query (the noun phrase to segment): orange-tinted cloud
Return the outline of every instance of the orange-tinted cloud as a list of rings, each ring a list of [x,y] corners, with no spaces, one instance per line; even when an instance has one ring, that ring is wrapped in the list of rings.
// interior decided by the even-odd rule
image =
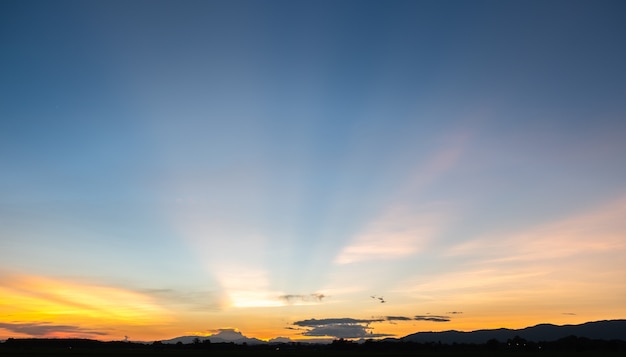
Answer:
[[[601,207],[570,218],[536,227],[519,233],[503,234],[497,237],[485,237],[474,240],[452,247],[449,252],[450,256],[474,255],[493,263],[502,262],[523,262],[562,258],[580,254],[589,255],[594,253],[609,252],[626,249],[626,241],[622,235],[626,230],[626,199],[620,199]]]

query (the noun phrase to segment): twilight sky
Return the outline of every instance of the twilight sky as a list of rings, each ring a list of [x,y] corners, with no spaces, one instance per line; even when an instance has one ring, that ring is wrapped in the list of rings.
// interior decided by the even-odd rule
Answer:
[[[526,326],[544,322],[562,324],[626,317],[626,2],[614,1],[20,1],[0,1],[0,338],[36,336],[152,340],[237,329],[246,335],[267,339],[283,335],[292,338],[402,336],[416,331]]]

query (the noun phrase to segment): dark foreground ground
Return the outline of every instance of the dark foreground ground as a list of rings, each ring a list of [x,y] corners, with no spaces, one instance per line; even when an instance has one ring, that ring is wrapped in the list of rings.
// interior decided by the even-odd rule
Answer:
[[[513,357],[534,356],[552,357],[571,356],[585,357],[598,356],[626,356],[626,350],[559,350],[553,351],[531,350],[477,350],[471,349],[411,350],[355,350],[351,351],[322,348],[318,349],[252,349],[218,350],[174,349],[164,349],[158,350],[129,348],[131,349],[117,348],[70,348],[65,349],[36,347],[38,348],[0,348],[0,356],[5,357],[49,356],[78,357],[96,356],[133,357],[241,357],[247,356],[256,357],[349,357],[406,357],[410,356],[435,357],[458,356],[509,356]]]
[[[318,356],[331,357],[376,357],[381,356],[397,357],[412,356],[435,357],[458,356],[509,356],[513,357],[534,356],[556,357],[565,356],[589,357],[594,356],[626,356],[626,351],[479,351],[448,350],[434,351],[349,351],[327,350],[290,350],[286,351],[264,350],[203,351],[197,350],[162,350],[158,351],[150,350],[124,349],[108,349],[78,348],[70,350],[36,348],[32,349],[0,349],[0,356],[10,357],[15,356],[73,356],[77,357],[90,356],[111,356],[120,357],[129,356],[182,357],[208,356],[221,357],[232,357],[255,356],[262,357],[269,356],[276,357],[280,356],[291,357],[314,357]]]
[[[549,357],[572,356],[582,357],[593,356],[615,356],[626,357],[626,341],[616,340],[611,341],[593,340],[572,336],[559,341],[536,343],[517,338],[503,342],[492,340],[485,344],[460,344],[422,343],[371,341],[359,344],[343,340],[336,341],[329,345],[286,344],[276,345],[236,345],[232,343],[203,343],[170,345],[161,343],[145,344],[122,342],[104,342],[92,340],[68,339],[12,339],[0,344],[0,357],[26,356],[73,357],[102,356],[127,357],[175,357],[241,357],[245,356],[256,357],[395,357],[415,356],[428,357],[463,356],[509,356],[513,357],[536,356]]]

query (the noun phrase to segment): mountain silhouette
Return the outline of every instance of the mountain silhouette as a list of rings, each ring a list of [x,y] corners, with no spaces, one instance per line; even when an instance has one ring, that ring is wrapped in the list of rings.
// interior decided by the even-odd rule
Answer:
[[[180,342],[184,344],[188,344],[193,343],[197,340],[204,341],[208,340],[212,343],[227,343],[232,342],[238,344],[244,344],[244,343],[252,345],[255,344],[263,344],[267,342],[254,338],[249,338],[245,336],[240,332],[232,329],[222,329],[218,333],[208,336],[182,336],[167,340],[162,341],[162,343],[173,344]]]
[[[579,337],[583,337],[591,339],[612,340],[621,340],[626,341],[626,320],[605,320],[603,321],[589,322],[577,325],[565,325],[541,324],[534,326],[521,329],[509,329],[503,328],[465,332],[453,330],[440,332],[420,332],[408,335],[402,338],[398,339],[399,341],[424,343],[431,342],[441,342],[446,344],[457,343],[468,343],[481,344],[493,339],[503,342],[518,336],[529,341],[539,342],[540,341],[553,341],[573,335]]]

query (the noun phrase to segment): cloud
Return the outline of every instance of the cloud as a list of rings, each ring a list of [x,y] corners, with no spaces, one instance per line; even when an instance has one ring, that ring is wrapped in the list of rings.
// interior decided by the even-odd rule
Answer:
[[[337,338],[354,338],[377,337],[393,336],[388,334],[373,333],[367,330],[372,330],[365,326],[357,324],[328,324],[330,325],[317,326],[302,334],[306,336],[331,336]]]
[[[371,332],[372,328],[368,325],[374,322],[381,322],[386,320],[386,318],[360,319],[348,318],[327,318],[325,319],[311,319],[293,322],[293,325],[302,327],[306,329],[302,334],[306,336],[318,336],[316,337],[327,336],[337,338],[368,338],[392,336],[388,334],[376,333]]]
[[[410,205],[398,204],[388,209],[379,217],[370,223],[363,232],[354,237],[351,243],[343,248],[334,262],[341,265],[374,260],[386,260],[407,257],[424,249],[433,237],[437,235],[443,224],[445,214],[441,212],[446,207],[411,207]]]
[[[457,314],[461,314],[464,312],[456,311],[449,311],[451,312],[447,312],[447,314],[451,314],[453,315]]]
[[[210,336],[223,339],[227,341],[233,341],[238,340],[243,338],[247,338],[237,329],[231,328],[222,328],[217,330],[218,332]]]
[[[413,318],[404,316],[385,316],[381,318],[381,320],[386,321],[392,324],[397,324],[396,321],[409,321],[413,320]]]
[[[298,321],[292,323],[297,326],[310,327],[316,327],[320,326],[341,324],[344,325],[353,325],[368,324],[373,322],[377,322],[384,321],[381,319],[364,319],[342,318],[329,318],[325,319],[313,319]]]
[[[404,316],[387,316],[383,318],[387,321],[408,321],[412,320],[412,318]]]
[[[414,320],[421,321],[446,322],[450,322],[450,317],[446,316],[436,315],[418,315],[414,317]]]
[[[310,294],[291,294],[281,295],[277,298],[288,304],[310,303],[311,302],[322,302],[323,299],[327,297],[327,296],[321,293],[314,293]]]
[[[387,316],[383,317],[379,320],[371,320],[371,322],[386,321],[427,321],[442,322],[446,322],[450,321],[450,317],[441,315],[417,315],[413,317],[399,316]],[[454,314],[458,314],[462,312],[452,312]]]
[[[388,316],[374,317],[370,319],[339,318],[312,319],[297,321],[292,324],[299,327],[288,327],[288,329],[297,330],[306,330],[302,334],[306,336],[329,336],[337,338],[366,338],[394,336],[390,334],[370,332],[373,328],[368,325],[373,323],[386,322],[394,324],[398,321],[422,321],[445,322],[451,321],[448,316],[434,315],[418,315],[414,317],[400,316]]]
[[[29,335],[35,337],[53,337],[61,335],[64,337],[72,336],[79,337],[87,337],[104,336],[109,335],[104,332],[91,330],[71,325],[56,325],[46,322],[30,322],[28,323],[0,323],[0,328],[14,332]]]
[[[522,232],[512,232],[507,235],[488,236],[465,242],[449,249],[448,256],[452,257],[465,256],[471,256],[480,257],[482,262],[493,263],[499,263],[549,261],[561,258],[568,258],[575,255],[589,255],[609,252],[622,251],[626,249],[622,233],[626,227],[626,222],[623,218],[626,214],[626,197],[622,197],[617,200],[575,216],[534,227]]]

